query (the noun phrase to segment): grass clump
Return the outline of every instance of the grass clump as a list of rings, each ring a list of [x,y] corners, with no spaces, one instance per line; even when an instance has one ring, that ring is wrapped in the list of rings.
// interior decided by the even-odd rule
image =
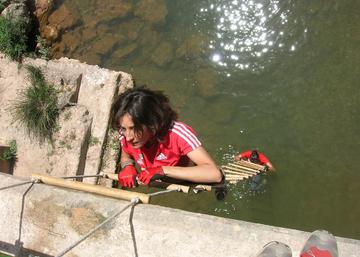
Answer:
[[[20,19],[12,20],[6,17],[0,16],[0,50],[7,56],[14,60],[20,60],[23,54],[26,52],[27,48],[28,37],[27,35],[25,22]]]
[[[59,109],[57,104],[58,98],[58,93],[53,85],[47,83],[40,69],[32,66],[27,66],[26,68],[28,72],[28,78],[32,84],[29,87],[20,92],[19,99],[15,101],[11,111],[13,116],[14,122],[18,122],[26,128],[29,134],[39,138],[41,142],[45,139],[51,140],[52,134],[57,126],[57,120],[59,113]]]

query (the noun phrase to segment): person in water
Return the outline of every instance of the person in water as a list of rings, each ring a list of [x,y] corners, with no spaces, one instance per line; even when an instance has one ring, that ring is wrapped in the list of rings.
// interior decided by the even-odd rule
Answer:
[[[236,156],[235,155],[235,159],[236,161],[243,160],[250,161],[250,162],[266,166],[267,170],[270,171],[274,171],[275,169],[274,167],[269,160],[263,153],[259,152],[256,150],[249,150],[244,152],[243,152]],[[250,189],[253,191],[259,191],[263,188],[267,181],[261,173],[252,177],[250,183]]]
[[[243,152],[236,156],[235,159],[237,161],[241,160],[245,160],[258,164],[263,165],[267,167],[269,171],[275,171],[275,169],[271,162],[269,160],[263,153],[259,152],[256,150],[250,150]]]
[[[118,179],[120,184],[125,187],[134,187],[137,179],[140,183],[148,185],[151,181],[165,177],[193,182],[210,183],[219,183],[222,179],[222,173],[208,153],[202,146],[193,129],[186,124],[178,121],[178,115],[170,105],[168,97],[164,95],[161,91],[154,91],[144,87],[128,89],[116,99],[112,107],[112,112],[113,128],[118,130],[120,134],[121,152],[120,164],[121,170],[118,174]],[[138,173],[135,167],[135,162],[139,168],[140,172]],[[194,163],[191,167],[190,162]]]

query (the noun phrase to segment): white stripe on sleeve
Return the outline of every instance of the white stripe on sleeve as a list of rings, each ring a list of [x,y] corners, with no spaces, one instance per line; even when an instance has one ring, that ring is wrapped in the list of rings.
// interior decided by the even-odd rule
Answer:
[[[191,146],[193,150],[200,146],[201,144],[200,142],[194,134],[194,133],[184,126],[180,126],[183,125],[176,122],[172,129],[171,130],[182,138]]]
[[[175,122],[175,126],[180,126],[182,129],[183,127],[183,129],[186,134],[187,135],[196,142],[197,146],[200,146],[201,144],[196,135],[188,128],[183,124],[178,122]]]

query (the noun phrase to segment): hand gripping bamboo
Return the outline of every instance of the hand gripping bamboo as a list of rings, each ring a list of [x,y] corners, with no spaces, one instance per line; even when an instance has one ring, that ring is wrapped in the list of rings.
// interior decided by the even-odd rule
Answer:
[[[151,186],[155,187],[169,190],[176,189],[180,189],[181,192],[185,193],[189,193],[190,187],[188,186],[181,185],[177,184],[173,184],[164,182],[153,181],[155,182],[151,182],[150,185]],[[118,181],[118,175],[113,173],[104,173],[107,178]]]
[[[40,174],[32,173],[31,178],[35,180],[39,180],[43,183],[56,186],[72,189],[88,192],[120,199],[129,201],[134,198],[138,197],[142,203],[149,203],[151,197],[142,193],[132,192],[124,190],[118,189],[109,188],[97,185],[93,185],[80,182],[76,181],[71,181],[59,178],[53,177],[44,174]]]

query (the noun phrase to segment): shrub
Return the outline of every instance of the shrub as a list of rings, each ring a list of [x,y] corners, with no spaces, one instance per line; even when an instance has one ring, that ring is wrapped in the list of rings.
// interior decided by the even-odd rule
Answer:
[[[0,12],[2,12],[5,8],[7,4],[7,0],[0,0]]]
[[[11,161],[16,160],[17,150],[17,145],[16,140],[11,140],[9,144],[9,149],[3,152],[2,156],[0,156],[0,158],[7,161]]]
[[[58,94],[54,86],[46,82],[40,69],[32,66],[27,66],[28,75],[31,85],[27,88],[20,92],[19,97],[11,108],[11,112],[13,116],[14,122],[18,122],[26,128],[29,134],[39,138],[41,142],[44,139],[51,139],[52,134],[57,125],[57,120],[59,113],[59,109],[57,104]]]
[[[26,31],[26,26],[24,21],[20,20],[11,20],[8,18],[0,16],[0,50],[7,56],[14,60],[19,60],[26,51],[27,49],[27,45],[28,39]]]

